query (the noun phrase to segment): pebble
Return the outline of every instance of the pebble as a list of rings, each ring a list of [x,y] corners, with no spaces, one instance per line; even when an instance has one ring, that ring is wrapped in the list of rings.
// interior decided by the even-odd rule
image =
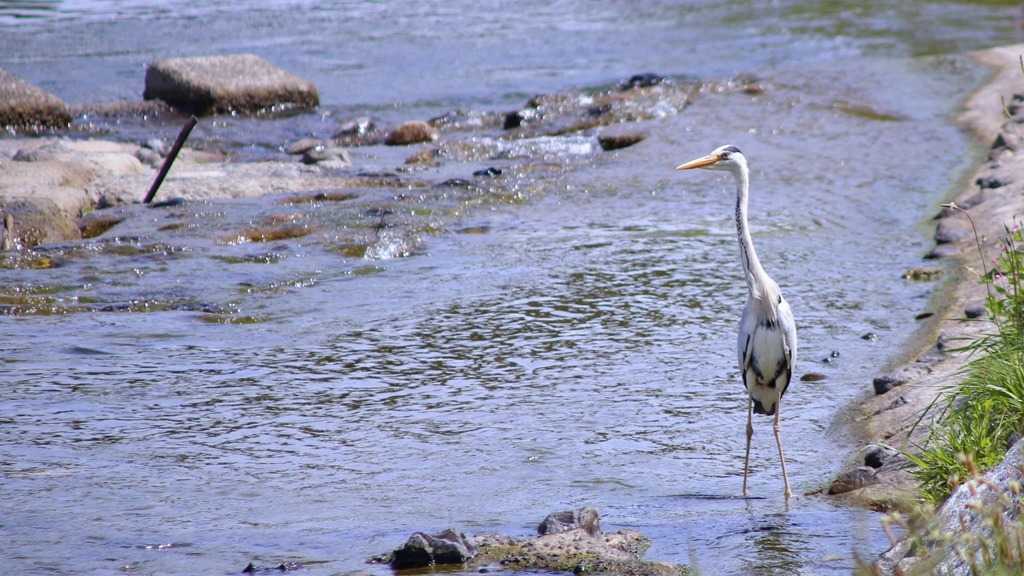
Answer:
[[[385,144],[394,146],[401,145],[407,145],[425,142],[431,142],[437,139],[437,135],[433,128],[425,122],[421,121],[408,121],[399,125],[389,134],[385,140]]]
[[[630,147],[644,140],[645,135],[641,133],[633,132],[632,133],[612,134],[603,134],[598,137],[598,142],[603,150],[608,151]]]
[[[303,154],[314,148],[323,147],[324,143],[320,140],[312,138],[303,138],[293,143],[285,150],[288,155],[296,155]]]
[[[984,301],[977,301],[979,302],[974,302],[967,305],[964,311],[966,317],[971,319],[984,317],[987,312],[987,308]]]
[[[425,148],[417,152],[405,160],[403,164],[410,165],[436,165],[438,162],[438,149]]]
[[[303,153],[302,160],[303,164],[318,164],[328,162],[337,165],[351,166],[351,160],[348,152],[345,148],[337,147],[328,147],[324,148],[314,147],[307,150]]]

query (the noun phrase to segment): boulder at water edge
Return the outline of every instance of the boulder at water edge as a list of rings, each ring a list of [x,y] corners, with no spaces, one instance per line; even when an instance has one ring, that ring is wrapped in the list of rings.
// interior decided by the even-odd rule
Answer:
[[[64,102],[57,97],[1,69],[0,70],[0,126],[18,128],[38,129],[67,127],[71,120],[71,116]]]
[[[232,112],[253,113],[279,106],[313,107],[319,104],[318,90],[312,83],[279,68],[258,56],[247,54],[241,55],[176,58],[158,61],[150,65],[146,71],[144,99],[160,99],[182,111],[201,116]]]

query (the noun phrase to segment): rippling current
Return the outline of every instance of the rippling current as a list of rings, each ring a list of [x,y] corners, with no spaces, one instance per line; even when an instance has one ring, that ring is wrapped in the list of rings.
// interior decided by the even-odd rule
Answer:
[[[281,157],[280,148],[303,136],[328,134],[352,118],[369,116],[382,123],[468,111],[470,117],[511,111],[535,94],[599,90],[648,70],[703,87],[691,104],[647,115],[630,126],[647,137],[632,148],[602,153],[590,133],[520,141],[521,154],[470,155],[415,174],[426,185],[401,195],[366,189],[334,202],[279,196],[122,209],[129,218],[98,239],[5,254],[0,264],[0,488],[0,563],[9,574],[221,574],[297,561],[309,575],[365,570],[368,556],[395,548],[414,530],[527,533],[550,511],[590,505],[600,510],[604,529],[635,528],[652,538],[648,559],[692,564],[708,574],[848,574],[857,554],[868,558],[888,548],[876,514],[801,495],[829,481],[858,446],[837,414],[870,390],[870,380],[912,339],[917,315],[928,310],[935,285],[900,279],[931,246],[929,219],[974,163],[977,150],[951,120],[961,100],[987,76],[964,52],[1017,39],[1013,10],[996,3],[894,2],[867,8],[843,2],[782,2],[763,7],[697,2],[389,3],[274,3],[0,2],[0,66],[75,103],[138,98],[144,63],[185,53],[255,52],[319,85],[323,107],[299,118],[201,124],[196,145],[235,147],[241,156]],[[671,168],[726,142],[740,146],[752,164],[751,228],[763,263],[792,303],[801,335],[797,374],[821,373],[820,382],[794,382],[782,406],[783,434],[795,498],[786,506],[768,419],[755,423],[751,500],[740,500],[745,400],[735,366],[735,328],[745,298],[733,225],[734,184],[716,173],[677,173]],[[79,118],[73,136],[132,140],[176,130],[172,125],[117,125]],[[312,234],[277,240],[247,242],[239,232],[267,220],[309,223]],[[448,189],[435,184],[492,164],[507,170],[493,185]],[[505,150],[501,130],[469,127],[456,135],[465,143]],[[394,171],[388,151],[352,149],[356,165]],[[738,73],[755,73],[763,92],[729,89]],[[365,237],[364,249],[352,250],[346,230]],[[393,226],[373,226],[386,209]]]

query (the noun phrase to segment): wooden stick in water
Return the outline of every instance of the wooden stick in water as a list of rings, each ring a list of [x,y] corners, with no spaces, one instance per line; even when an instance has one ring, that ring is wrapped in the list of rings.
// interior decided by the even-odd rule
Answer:
[[[192,115],[183,127],[167,157],[165,159],[157,176],[147,194],[143,203],[151,203],[158,190],[185,141],[198,121],[196,116]]]

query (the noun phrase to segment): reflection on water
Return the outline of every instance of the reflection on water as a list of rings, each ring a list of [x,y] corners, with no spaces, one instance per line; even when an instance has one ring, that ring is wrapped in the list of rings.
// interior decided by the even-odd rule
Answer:
[[[829,479],[853,449],[833,415],[858,396],[913,329],[912,318],[927,307],[932,285],[899,280],[929,247],[926,218],[968,163],[966,140],[946,118],[982,74],[960,56],[907,59],[930,45],[878,27],[897,7],[833,11],[834,3],[779,7],[790,21],[721,4],[689,7],[651,1],[628,9],[602,2],[593,14],[576,5],[540,3],[532,19],[481,17],[481,4],[466,5],[464,20],[425,32],[411,15],[401,21],[420,31],[407,37],[378,23],[347,36],[315,33],[340,18],[326,9],[290,3],[273,17],[307,38],[351,38],[383,66],[406,66],[405,50],[414,50],[424,66],[385,100],[375,87],[366,96],[377,103],[422,99],[374,115],[436,117],[481,118],[527,99],[503,85],[534,93],[602,69],[598,84],[608,85],[642,64],[682,76],[735,73],[738,54],[750,56],[766,90],[750,92],[711,82],[695,100],[655,102],[630,127],[647,137],[634,147],[603,154],[589,133],[503,139],[500,129],[468,122],[441,144],[441,166],[410,172],[397,169],[408,154],[369,146],[355,160],[388,168],[383,184],[304,195],[121,208],[125,220],[97,239],[4,254],[0,260],[0,311],[5,341],[0,376],[0,535],[5,568],[23,573],[220,573],[296,561],[314,575],[362,569],[365,557],[396,547],[413,530],[528,533],[549,511],[595,505],[606,529],[633,526],[653,538],[648,556],[724,574],[849,574],[854,552],[875,555],[887,546],[874,513],[837,507],[822,498],[798,495],[786,506],[768,420],[755,422],[750,500],[736,498],[742,478],[744,401],[735,365],[735,328],[745,296],[737,259],[731,182],[709,173],[681,180],[671,167],[728,141],[741,147],[753,165],[752,229],[761,257],[794,306],[802,340],[797,373],[821,372],[824,380],[794,383],[783,405],[783,428],[794,491],[811,491]],[[267,11],[253,6],[226,22],[215,3],[201,12],[235,51],[278,41],[282,66],[305,60],[313,71],[345,69],[344,58],[318,44],[315,57],[268,32]],[[324,82],[335,100],[319,115],[247,125],[270,150],[282,135],[329,130],[352,110],[338,105],[359,77]],[[110,14],[76,20],[77,3],[65,3],[69,40],[132,37],[165,17],[147,12],[138,32]],[[556,70],[491,47],[518,32],[549,46],[551,62],[570,51],[582,59]],[[969,45],[979,28],[923,15],[920,27],[937,26]],[[544,40],[574,31],[604,39],[601,50]],[[425,56],[437,42],[467,58],[431,68]],[[679,70],[678,51],[707,56],[706,68]],[[471,52],[460,43],[481,24],[491,33]],[[494,165],[504,171],[463,185],[457,180]],[[977,21],[992,21],[1006,10],[970,7]],[[361,3],[352,20],[395,8]],[[45,23],[25,45],[56,37]],[[97,48],[87,62],[108,62],[111,50]],[[434,102],[417,74],[447,96]],[[823,28],[874,33],[833,38]],[[419,6],[438,23],[440,4]],[[461,91],[466,78],[483,78],[473,90]],[[38,50],[47,65],[64,59]],[[75,83],[73,72],[52,84]]]

